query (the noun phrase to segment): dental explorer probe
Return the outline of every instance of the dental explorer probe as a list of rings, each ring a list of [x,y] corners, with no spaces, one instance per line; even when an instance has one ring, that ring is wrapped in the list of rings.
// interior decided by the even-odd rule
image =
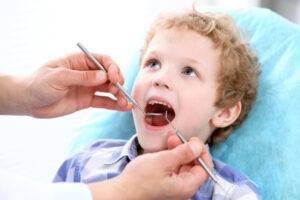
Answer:
[[[201,158],[202,157],[198,157],[197,160],[199,163],[208,174],[214,182],[221,186],[221,185],[218,180],[217,178],[205,163]],[[166,110],[165,117],[166,119],[171,126],[172,128],[175,132],[177,136],[178,136],[182,143],[186,143],[188,142],[184,137],[182,133],[171,123],[171,120],[170,122],[167,115],[167,111]],[[224,190],[223,187],[222,189]]]
[[[97,59],[80,43],[77,43],[77,46],[85,53],[89,60],[95,64],[99,70],[102,70],[107,73],[107,71]],[[143,112],[143,114],[148,115],[137,102],[136,100],[131,97],[121,85],[120,83],[115,83],[114,86],[115,86],[125,95],[127,99],[131,101],[139,110]],[[153,115],[153,113],[150,114]]]

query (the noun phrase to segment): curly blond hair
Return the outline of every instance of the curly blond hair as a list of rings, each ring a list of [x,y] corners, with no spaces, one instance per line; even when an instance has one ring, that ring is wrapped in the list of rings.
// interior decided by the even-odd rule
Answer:
[[[221,63],[221,67],[217,75],[218,88],[217,89],[217,97],[214,105],[220,108],[230,107],[241,101],[242,106],[240,115],[234,123],[227,127],[215,129],[207,143],[212,144],[220,142],[226,139],[229,135],[234,127],[240,124],[246,117],[256,96],[257,79],[259,72],[259,66],[257,57],[252,52],[248,43],[242,39],[240,30],[238,28],[235,24],[232,18],[224,14],[218,13],[201,13],[193,9],[182,13],[170,14],[160,16],[152,25],[146,36],[144,47],[142,47],[140,61],[142,59],[150,42],[158,30],[175,28],[178,30],[190,30],[210,38],[213,41],[217,48],[221,48],[221,53],[220,57]]]

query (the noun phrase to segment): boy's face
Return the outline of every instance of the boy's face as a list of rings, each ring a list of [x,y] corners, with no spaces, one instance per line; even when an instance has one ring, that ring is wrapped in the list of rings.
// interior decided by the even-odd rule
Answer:
[[[220,50],[215,48],[213,42],[207,37],[201,35],[193,31],[185,30],[170,29],[166,30],[161,30],[156,33],[149,44],[141,63],[141,68],[133,87],[132,95],[147,112],[166,113],[168,110],[168,119],[171,120],[175,127],[183,133],[188,140],[191,136],[196,136],[206,141],[215,128],[211,121],[219,109],[213,105],[216,99],[217,80],[217,72],[220,66]],[[133,110],[134,121],[140,143],[145,152],[151,152],[166,149],[166,141],[168,132],[173,129],[168,124],[164,117],[146,117],[137,109]]]

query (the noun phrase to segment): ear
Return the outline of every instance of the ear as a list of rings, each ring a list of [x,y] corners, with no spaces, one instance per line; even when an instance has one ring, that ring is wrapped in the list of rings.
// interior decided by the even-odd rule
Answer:
[[[215,114],[212,119],[212,123],[214,127],[219,128],[227,127],[228,126],[232,124],[237,119],[240,114],[242,106],[241,102],[239,100],[235,105],[231,107],[227,107],[219,109]]]

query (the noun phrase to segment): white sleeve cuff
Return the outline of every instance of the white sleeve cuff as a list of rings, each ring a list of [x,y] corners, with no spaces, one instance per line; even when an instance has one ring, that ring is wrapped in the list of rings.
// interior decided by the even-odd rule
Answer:
[[[37,182],[24,177],[18,176],[12,173],[6,172],[0,170],[0,200],[41,200],[39,199],[47,200],[64,200],[68,199],[77,200],[92,200],[92,195],[87,185],[80,183],[53,183],[53,184]]]
[[[78,200],[92,200],[92,196],[91,193],[86,184],[78,183],[57,183],[53,184],[48,184],[49,191],[48,189],[49,198],[50,196],[52,197],[48,199],[50,200],[63,200],[67,199]]]

